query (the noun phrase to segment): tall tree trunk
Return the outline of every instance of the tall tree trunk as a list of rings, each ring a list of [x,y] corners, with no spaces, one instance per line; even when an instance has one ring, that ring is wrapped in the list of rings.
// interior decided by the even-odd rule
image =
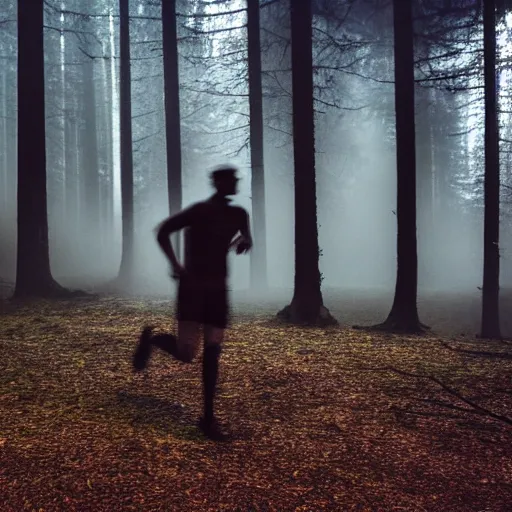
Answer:
[[[484,257],[482,303],[481,338],[501,338],[499,315],[499,281],[500,267],[499,244],[500,184],[498,122],[497,108],[496,51],[496,5],[495,0],[484,0],[484,79],[485,101],[485,167],[484,190]]]
[[[45,131],[44,64],[43,35],[43,0],[18,0],[18,235],[16,281],[14,297],[18,298],[30,296],[50,296],[63,290],[52,277],[50,268],[48,234],[47,201],[46,189],[47,185]]]
[[[13,145],[15,134],[15,129],[16,123],[12,121],[15,119],[16,114],[14,102],[10,101],[11,98],[8,85],[10,77],[14,75],[12,68],[7,63],[4,67],[3,78],[3,112],[5,117],[3,119],[3,140],[2,163],[4,170],[2,185],[6,187],[2,190],[5,201],[5,208],[11,218],[14,213],[14,196],[16,189],[16,174],[15,170],[16,164],[16,152]]]
[[[164,80],[164,97],[166,142],[167,176],[169,210],[170,216],[176,213],[182,208],[182,166],[180,112],[179,93],[179,76],[178,47],[176,17],[176,0],[162,0],[161,8],[162,15],[163,58]],[[180,237],[178,233],[174,237],[176,253],[180,255]]]
[[[397,183],[397,273],[394,299],[390,313],[384,323],[371,327],[370,329],[415,333],[421,331],[423,327],[418,318],[417,305],[417,276],[418,270],[416,228],[416,170],[414,82],[413,20],[411,3],[394,0],[393,10],[394,24],[395,88]]]
[[[113,239],[115,242],[122,241],[122,220],[120,190],[120,130],[117,129],[120,124],[120,90],[118,88],[118,65],[117,67],[118,56],[116,53],[116,26],[114,22],[114,17],[110,13],[109,20],[109,38],[110,60],[111,108],[110,118],[112,131],[111,132],[112,142],[111,146],[112,152],[111,156],[112,160],[112,182],[113,198],[112,207]]]
[[[2,103],[2,108],[0,116],[0,122],[2,127],[1,131],[2,135],[0,144],[2,157],[0,166],[2,170],[0,183],[1,191],[1,195],[0,214],[3,219],[8,218],[10,211],[8,181],[8,175],[9,171],[7,150],[8,146],[8,123],[7,100],[7,66],[5,66],[2,73],[2,87],[1,91]]]
[[[291,2],[291,26],[293,114],[294,179],[295,205],[295,268],[294,293],[291,303],[278,313],[279,318],[293,323],[319,325],[337,323],[323,304],[319,266],[315,168],[315,159],[312,50],[312,14],[311,1]]]
[[[384,326],[394,331],[417,332],[422,330],[417,311],[417,266],[416,209],[416,167],[414,101],[414,56],[412,3],[394,0],[393,10],[394,24],[395,87],[396,135],[397,170],[397,273],[394,302]]]
[[[97,135],[98,129],[96,111],[96,100],[94,74],[94,59],[88,59],[84,64],[84,114],[85,118],[84,131],[83,165],[82,170],[84,174],[82,199],[82,212],[84,216],[82,220],[83,232],[86,244],[84,248],[89,257],[93,256],[99,248],[97,242],[100,230],[99,173],[99,161]]]
[[[87,176],[87,165],[88,155],[86,151],[88,135],[86,129],[86,118],[89,114],[84,93],[77,95],[76,109],[75,138],[76,143],[75,176],[75,189],[73,192],[76,202],[76,217],[77,221],[75,234],[74,249],[78,251],[78,255],[84,255],[88,245],[88,240],[83,235],[86,231],[88,212],[85,193]],[[77,88],[83,88],[87,80],[85,66],[77,66]]]
[[[261,64],[260,24],[260,9],[259,0],[248,0],[248,60],[250,123],[251,187],[252,216],[254,240],[254,246],[251,254],[250,283],[253,289],[267,289],[266,221],[265,212],[264,148],[263,143],[263,106]]]
[[[17,186],[17,149],[15,144],[17,127],[16,117],[17,113],[17,107],[9,91],[9,95],[7,96],[5,125],[6,146],[5,151],[6,173],[5,177],[8,197],[7,202],[11,218],[15,215],[15,201]],[[6,67],[6,72],[9,68],[9,74],[6,80],[6,93],[9,89],[9,77],[14,78],[15,73],[14,69]],[[14,228],[12,232],[14,233]]]
[[[432,113],[431,88],[420,88],[419,92],[420,100],[418,103],[419,110],[417,118],[418,121],[416,131],[418,136],[417,141],[417,150],[418,156],[417,173],[418,177],[417,190],[418,206],[419,208],[418,217],[422,219],[423,226],[427,231],[431,230],[434,217],[433,206],[434,197],[433,182],[433,158],[432,135]]]
[[[422,330],[417,311],[417,266],[416,209],[416,168],[414,98],[414,56],[412,3],[395,0],[393,8],[394,24],[395,87],[396,133],[397,174],[397,273],[394,302],[384,326],[395,331],[417,332]]]
[[[60,92],[61,96],[60,101],[60,107],[62,115],[61,127],[62,133],[62,151],[61,155],[62,161],[61,190],[62,197],[61,197],[63,228],[66,240],[68,228],[66,188],[67,166],[66,150],[67,134],[66,126],[68,113],[67,114],[66,93],[66,67],[65,48],[64,15],[62,15],[60,19],[60,26],[61,32],[59,40],[60,74]],[[61,9],[65,10],[65,2],[61,2]],[[67,252],[67,247],[64,248]]]
[[[80,252],[79,199],[78,194],[79,186],[78,173],[80,160],[79,155],[80,149],[78,141],[78,129],[79,117],[78,103],[73,93],[77,83],[77,71],[76,66],[64,65],[63,73],[64,77],[64,141],[63,139],[65,157],[64,182],[65,189],[64,198],[66,236],[66,246],[70,261],[79,261]],[[66,39],[66,34],[64,34],[64,54],[63,58],[65,62],[72,62],[75,57],[72,47]],[[78,267],[70,264],[67,268],[68,272]]]
[[[102,243],[103,251],[107,250],[113,237],[113,172],[112,149],[112,89],[110,68],[110,64],[107,64],[107,58],[102,58],[102,71],[103,75],[102,86],[103,97],[102,120],[102,129],[103,133],[102,144],[102,157],[103,179],[100,198],[101,212],[102,236]]]
[[[432,235],[434,228],[433,220],[434,216],[433,201],[434,193],[433,186],[434,180],[431,130],[432,126],[431,101],[430,88],[419,87],[417,90],[418,94],[417,109],[415,113],[417,139],[416,137],[417,161],[417,216],[420,236],[419,240],[420,254],[418,259],[419,275],[423,277],[426,285],[430,286],[435,278],[430,271],[433,253],[436,249]]]
[[[121,158],[121,199],[122,221],[122,255],[118,278],[121,285],[132,288],[134,273],[134,203],[133,170],[131,102],[131,84],[129,18],[129,0],[119,0],[120,22],[120,140]]]

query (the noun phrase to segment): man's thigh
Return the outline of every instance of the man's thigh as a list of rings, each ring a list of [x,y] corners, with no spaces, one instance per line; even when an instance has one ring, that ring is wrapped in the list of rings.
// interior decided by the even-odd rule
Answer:
[[[187,361],[191,362],[197,354],[200,344],[201,324],[198,322],[192,321],[178,320],[178,334],[177,349],[181,360]]]
[[[205,307],[203,321],[205,328],[205,340],[212,339],[212,342],[217,339],[222,339],[224,330],[227,326],[229,321],[229,314],[228,291],[224,282],[208,288],[205,295]]]

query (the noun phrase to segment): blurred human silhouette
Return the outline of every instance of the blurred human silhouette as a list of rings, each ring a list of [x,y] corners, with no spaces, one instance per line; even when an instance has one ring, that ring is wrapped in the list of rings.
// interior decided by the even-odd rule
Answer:
[[[203,367],[204,413],[199,422],[199,427],[207,437],[216,440],[227,439],[214,415],[214,401],[220,355],[225,329],[228,323],[229,309],[227,283],[227,254],[232,247],[239,254],[248,252],[252,246],[248,214],[243,208],[231,205],[228,197],[237,193],[237,168],[229,166],[222,166],[213,171],[210,176],[215,192],[209,199],[196,203],[164,221],[158,228],[157,241],[170,262],[173,277],[179,280],[177,303],[178,334],[152,334],[152,327],[144,327],[137,348],[133,356],[133,366],[136,371],[141,371],[147,366],[153,346],[159,347],[180,361],[191,363],[199,350],[201,330],[203,326]],[[170,235],[185,228],[184,265],[180,263],[171,244]]]

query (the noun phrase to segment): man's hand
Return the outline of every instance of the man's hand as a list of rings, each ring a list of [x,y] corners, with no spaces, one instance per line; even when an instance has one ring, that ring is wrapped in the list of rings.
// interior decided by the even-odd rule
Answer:
[[[246,211],[244,209],[244,215],[241,223],[240,230],[241,235],[238,238],[239,241],[236,246],[236,254],[244,254],[248,252],[252,247],[252,239],[249,224],[249,217]]]
[[[171,277],[174,279],[179,280],[185,273],[186,272],[184,267],[180,264],[178,263],[174,263],[176,264],[171,265]]]
[[[235,248],[236,254],[238,255],[247,253],[252,247],[252,241],[246,237],[240,235],[230,244],[230,248]]]

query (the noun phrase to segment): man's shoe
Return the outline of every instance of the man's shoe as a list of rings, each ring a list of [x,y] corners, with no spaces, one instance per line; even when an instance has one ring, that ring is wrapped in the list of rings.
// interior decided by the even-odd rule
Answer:
[[[152,327],[148,327],[150,326],[144,328],[140,336],[138,345],[134,353],[133,358],[133,367],[135,371],[141,371],[145,369],[147,365],[149,358],[151,354],[151,345]]]
[[[201,417],[198,423],[198,427],[207,438],[211,440],[220,442],[227,441],[231,438],[230,434],[222,431],[220,426],[218,422],[215,418],[211,420],[207,420],[203,417]]]

